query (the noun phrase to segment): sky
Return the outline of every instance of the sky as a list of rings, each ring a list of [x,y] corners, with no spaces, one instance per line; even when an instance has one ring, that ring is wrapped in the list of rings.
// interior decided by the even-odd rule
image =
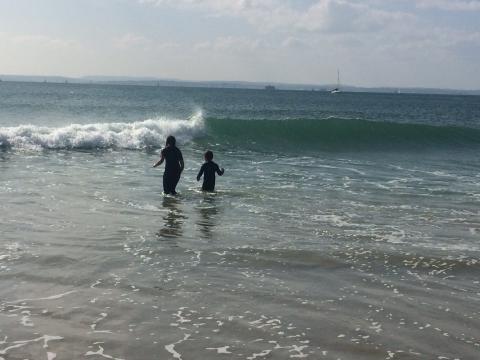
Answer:
[[[94,75],[155,77],[167,79],[196,80],[252,81],[321,84],[335,83],[339,68],[342,83],[356,86],[425,87],[467,89],[480,89],[480,0],[0,0],[0,74],[56,75],[76,77]]]

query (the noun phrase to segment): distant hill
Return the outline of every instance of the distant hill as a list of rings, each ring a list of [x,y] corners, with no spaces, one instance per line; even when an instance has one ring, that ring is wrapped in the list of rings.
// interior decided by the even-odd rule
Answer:
[[[337,86],[334,84],[326,84],[322,85],[314,84],[295,84],[268,82],[226,81],[193,81],[173,79],[163,79],[152,77],[101,76],[88,76],[76,78],[59,76],[8,75],[0,75],[0,81],[27,82],[65,83],[88,84],[136,85],[145,86],[196,87],[219,88],[254,89],[264,89],[268,86],[273,86],[277,90],[318,91],[329,91]],[[406,88],[382,87],[360,87],[345,85],[341,87],[341,91],[346,92],[361,92],[419,94],[442,94],[465,95],[480,95],[480,90],[467,90],[447,89],[425,88],[412,87]]]
[[[0,73],[0,80],[4,81],[27,82],[53,82],[60,83],[71,80],[69,78],[60,76],[42,76],[20,75],[1,75]]]

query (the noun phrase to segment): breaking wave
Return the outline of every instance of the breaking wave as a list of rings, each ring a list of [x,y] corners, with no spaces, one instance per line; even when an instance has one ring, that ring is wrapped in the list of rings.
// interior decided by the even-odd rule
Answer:
[[[130,123],[115,123],[73,124],[62,127],[42,127],[31,125],[23,125],[15,127],[0,127],[0,148],[25,149],[29,150],[56,149],[127,149],[137,150],[151,148],[158,148],[164,146],[165,138],[170,134],[174,134],[180,142],[186,142],[201,134],[204,128],[202,114],[197,114],[188,119],[171,119],[167,118],[153,119]]]
[[[103,149],[127,149],[138,150],[163,147],[167,135],[173,134],[181,144],[191,141],[255,149],[285,149],[297,147],[327,150],[375,149],[459,146],[480,146],[480,129],[451,126],[435,126],[423,124],[382,122],[353,119],[330,118],[322,119],[252,120],[205,118],[199,112],[188,119],[159,118],[129,123],[117,123],[73,124],[62,127],[43,127],[31,125],[22,125],[15,127],[0,127],[0,148],[36,150],[47,149],[82,149],[86,150]]]

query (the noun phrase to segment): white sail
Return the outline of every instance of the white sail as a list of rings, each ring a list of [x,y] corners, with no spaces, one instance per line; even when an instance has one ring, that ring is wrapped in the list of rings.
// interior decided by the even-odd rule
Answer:
[[[340,93],[340,73],[338,68],[337,70],[337,84],[336,88],[335,88],[332,90],[331,91],[332,94]]]

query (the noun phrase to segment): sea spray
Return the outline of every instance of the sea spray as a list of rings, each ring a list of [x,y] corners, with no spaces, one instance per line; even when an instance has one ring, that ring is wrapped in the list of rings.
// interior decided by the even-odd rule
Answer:
[[[204,129],[202,113],[198,112],[188,119],[172,119],[163,117],[158,119],[151,119],[129,123],[98,123],[81,125],[73,124],[61,127],[46,127],[31,125],[22,125],[15,127],[0,127],[0,147],[7,148],[32,150],[51,149],[126,149],[137,150],[149,148],[158,148],[163,146],[166,136],[174,133],[180,143],[188,142],[196,136],[201,135]]]

